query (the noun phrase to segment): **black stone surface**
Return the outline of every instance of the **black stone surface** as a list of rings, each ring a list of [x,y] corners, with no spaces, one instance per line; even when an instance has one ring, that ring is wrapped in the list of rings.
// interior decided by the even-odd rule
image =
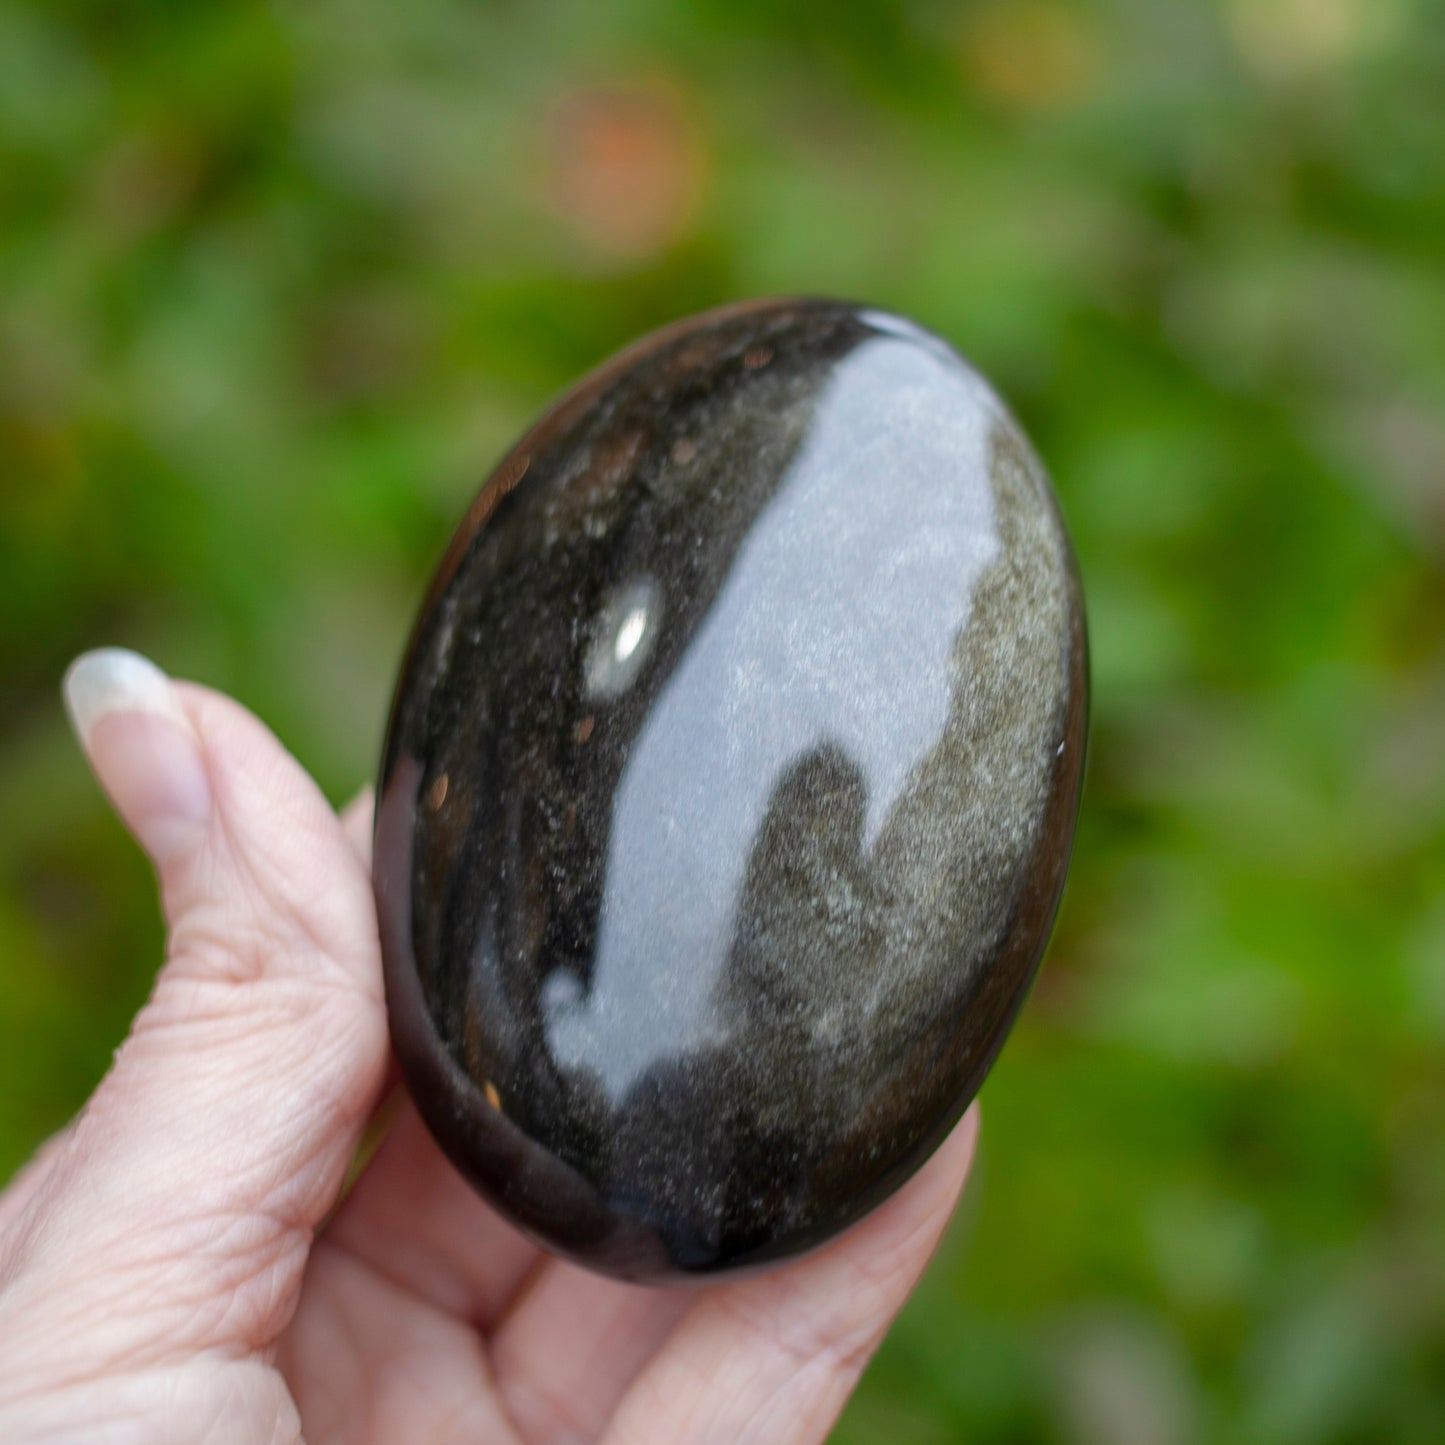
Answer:
[[[759,1264],[818,1244],[881,1201],[926,1160],[974,1094],[1021,1004],[1046,941],[1065,874],[1080,785],[1087,703],[1081,599],[1067,541],[1046,480],[1025,439],[988,386],[941,341],[898,317],[827,301],[757,302],[706,314],[645,339],[581,382],[517,444],[481,492],[444,558],[416,628],[396,694],[379,793],[375,870],[394,1043],[417,1106],[460,1169],[507,1215],[553,1249],[623,1278],[653,1279]]]

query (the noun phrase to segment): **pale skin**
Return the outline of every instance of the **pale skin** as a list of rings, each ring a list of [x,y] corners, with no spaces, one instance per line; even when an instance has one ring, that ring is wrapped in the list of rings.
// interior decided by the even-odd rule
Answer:
[[[395,1098],[368,868],[369,796],[337,818],[312,780],[256,718],[222,695],[171,681],[134,654],[93,653],[71,670],[66,697],[94,772],[157,869],[169,943],[151,995],[87,1106],[0,1194],[0,1440],[19,1442],[312,1442],[678,1445],[821,1442],[930,1255],[963,1187],[977,1132],[972,1110],[923,1170],[884,1207],[822,1250],[765,1274],[694,1288],[645,1289],[600,1278],[544,1254],[491,1211],[456,1175],[406,1102],[398,1103],[379,1148],[343,1199],[348,1169],[384,1095]]]

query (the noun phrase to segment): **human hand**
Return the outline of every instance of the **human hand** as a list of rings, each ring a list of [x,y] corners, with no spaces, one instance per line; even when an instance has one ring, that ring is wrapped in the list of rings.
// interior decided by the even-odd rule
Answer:
[[[931,1252],[963,1184],[976,1136],[975,1110],[899,1195],[828,1247],[767,1274],[695,1288],[646,1289],[600,1278],[544,1254],[492,1212],[454,1172],[406,1104],[353,1189],[332,1212],[389,1070],[377,928],[368,876],[369,798],[338,820],[310,778],[256,719],[221,695],[171,681],[133,653],[103,652],[85,656],[67,676],[67,704],[96,774],[158,872],[169,945],[152,994],[85,1110],[0,1194],[0,1439],[8,1441],[167,1442],[409,1442],[768,1442],[821,1441]]]

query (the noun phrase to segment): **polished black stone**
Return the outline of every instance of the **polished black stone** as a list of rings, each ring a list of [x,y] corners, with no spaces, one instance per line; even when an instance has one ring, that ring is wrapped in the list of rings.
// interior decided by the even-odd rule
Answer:
[[[1076,573],[1051,491],[1027,442],[987,384],[939,340],[899,317],[835,303],[789,300],[710,312],[645,339],[582,381],[525,435],[482,490],[445,556],[416,626],[395,699],[379,796],[375,872],[394,1045],[418,1107],[456,1164],[504,1213],[548,1246],[602,1270],[640,1280],[757,1264],[818,1244],[878,1203],[915,1171],[958,1118],[994,1058],[1032,979],[1063,885],[1078,798],[1086,714],[1083,627]]]

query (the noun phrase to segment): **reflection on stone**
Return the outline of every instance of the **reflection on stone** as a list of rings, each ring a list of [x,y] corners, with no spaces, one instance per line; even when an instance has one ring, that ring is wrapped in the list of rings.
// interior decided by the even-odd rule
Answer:
[[[526,1229],[579,1259],[633,1278],[762,1262],[817,1243],[879,1201],[920,1165],[975,1091],[1029,985],[1062,887],[1078,792],[1085,717],[1082,620],[1076,578],[1049,488],[1019,431],[985,384],[941,342],[907,321],[829,303],[793,302],[715,312],[644,342],[582,383],[521,442],[498,474],[526,473],[448,554],[404,667],[384,763],[375,862],[394,1034],[418,1103],[460,1167]]]
[[[650,578],[642,577],[626,584],[606,603],[597,622],[592,652],[587,666],[586,689],[589,696],[605,700],[615,699],[631,686],[642,670],[650,653],[660,620],[658,591]]]

